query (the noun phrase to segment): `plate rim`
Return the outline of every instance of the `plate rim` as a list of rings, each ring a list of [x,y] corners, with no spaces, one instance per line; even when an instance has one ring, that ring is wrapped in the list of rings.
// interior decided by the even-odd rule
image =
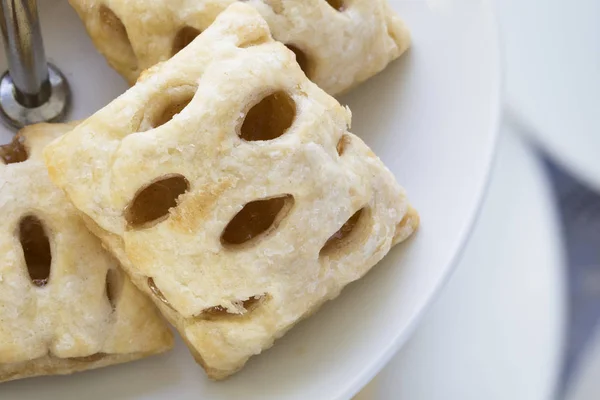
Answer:
[[[430,310],[434,302],[438,297],[442,289],[447,283],[458,265],[467,244],[481,213],[482,207],[490,185],[492,170],[497,158],[499,141],[502,127],[504,101],[506,97],[505,80],[504,55],[501,38],[499,21],[494,7],[489,0],[477,2],[482,6],[482,14],[490,25],[490,41],[493,46],[492,54],[496,60],[493,64],[495,68],[495,80],[493,87],[490,125],[488,129],[491,135],[489,146],[486,150],[487,156],[486,170],[476,197],[476,205],[459,237],[458,243],[442,275],[426,297],[427,299],[419,309],[408,320],[406,329],[399,332],[388,346],[383,347],[378,356],[372,359],[375,360],[361,370],[356,376],[353,382],[338,392],[331,400],[346,400],[351,399],[361,391],[390,361],[413,334],[426,313]]]
[[[566,279],[567,270],[565,262],[566,252],[562,245],[562,230],[559,207],[553,194],[551,178],[545,172],[543,161],[536,152],[535,148],[531,147],[528,138],[509,124],[504,122],[501,126],[501,138],[514,142],[513,146],[518,146],[528,153],[522,157],[531,166],[529,175],[536,176],[539,183],[536,197],[545,198],[544,207],[546,215],[544,227],[552,228],[547,232],[551,240],[545,247],[552,249],[554,261],[550,273],[555,291],[557,302],[559,306],[555,311],[555,318],[561,330],[556,333],[558,347],[553,350],[555,354],[555,363],[549,366],[548,370],[552,370],[553,380],[549,381],[546,389],[554,396],[560,388],[560,379],[567,332],[568,302],[568,287]],[[379,374],[372,383],[376,389],[379,381]],[[380,374],[387,374],[385,366]],[[402,355],[396,353],[392,360]],[[513,136],[509,139],[503,138],[505,136]],[[598,336],[600,345],[600,333]]]

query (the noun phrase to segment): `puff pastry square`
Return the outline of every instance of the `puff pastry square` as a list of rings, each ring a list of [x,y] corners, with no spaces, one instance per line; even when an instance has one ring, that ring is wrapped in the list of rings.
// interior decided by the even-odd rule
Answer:
[[[254,8],[238,2],[219,15],[213,25],[177,55],[147,72],[135,86],[46,149],[45,156],[52,180],[67,192],[73,203],[89,217],[90,225],[121,260],[137,287],[152,297],[166,317],[175,325],[211,378],[222,379],[240,369],[251,355],[259,354],[300,320],[317,310],[322,303],[337,296],[345,285],[362,277],[397,243],[407,238],[417,228],[418,218],[392,174],[359,138],[348,132],[351,113],[304,76],[291,51],[271,38],[267,23]]]
[[[126,362],[162,352],[172,347],[172,334],[152,303],[136,288],[121,270],[117,262],[102,246],[101,242],[87,230],[76,209],[71,205],[62,191],[52,185],[42,158],[42,151],[45,145],[72,127],[66,124],[40,124],[23,129],[11,144],[0,146],[0,301],[0,381],[4,381],[40,375],[65,374]]]
[[[247,0],[267,21],[275,39],[283,42],[294,51],[307,76],[328,93],[335,95],[345,91],[383,70],[391,61],[399,57],[409,47],[410,37],[407,28],[385,0]],[[89,33],[99,51],[105,55],[109,63],[132,84],[143,70],[169,58],[184,47],[200,33],[207,29],[218,15],[237,0],[69,0],[84,22]]]

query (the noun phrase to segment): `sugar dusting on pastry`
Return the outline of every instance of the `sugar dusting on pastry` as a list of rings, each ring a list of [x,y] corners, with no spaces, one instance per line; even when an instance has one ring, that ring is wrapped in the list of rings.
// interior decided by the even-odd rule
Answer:
[[[93,230],[117,257],[136,286],[150,297],[165,316],[181,333],[196,359],[213,379],[222,379],[241,369],[250,357],[268,348],[297,322],[317,311],[324,302],[336,297],[347,284],[362,277],[389,252],[394,243],[406,239],[416,228],[418,222],[405,193],[392,174],[362,140],[349,132],[351,112],[308,79],[298,64],[294,53],[269,35],[268,26],[261,14],[248,4],[236,3],[218,16],[213,24],[177,55],[155,67],[147,77],[44,151],[52,180],[67,193]],[[141,120],[155,121],[153,112],[160,113],[176,88],[197,87],[192,101],[168,119],[140,130]],[[128,218],[128,210],[138,203],[138,196],[169,196],[166,207],[138,225]],[[300,19],[307,9],[331,16],[333,22],[345,17],[324,2],[314,9],[292,0],[284,4],[278,18],[289,12],[288,18]],[[190,184],[181,190],[143,190],[177,175]],[[375,4],[377,19],[384,10],[377,3],[355,1],[356,9],[345,10],[352,19]],[[263,41],[246,46],[244,38],[262,36]],[[91,177],[82,166],[94,165]]]

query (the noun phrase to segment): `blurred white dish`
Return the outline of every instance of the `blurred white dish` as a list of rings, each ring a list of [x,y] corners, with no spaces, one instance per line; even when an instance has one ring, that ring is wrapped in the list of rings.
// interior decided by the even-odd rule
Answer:
[[[597,20],[600,13],[600,2],[596,0],[496,0],[506,56],[506,84],[507,100],[513,115],[521,119],[535,139],[554,157],[580,178],[600,191],[600,121],[598,113],[600,106],[600,25]]]
[[[587,346],[586,351],[574,374],[567,392],[566,400],[597,400],[600,392],[600,330],[598,328],[594,338]]]
[[[353,131],[364,138],[383,159],[409,192],[411,201],[422,214],[422,228],[413,240],[392,252],[389,257],[362,281],[345,290],[342,296],[280,340],[273,349],[253,359],[241,373],[223,383],[209,382],[181,343],[168,355],[131,364],[67,377],[50,377],[1,385],[1,398],[60,400],[141,399],[274,399],[348,399],[375,375],[407,338],[421,313],[445,280],[469,233],[483,195],[494,151],[499,112],[500,73],[496,29],[490,8],[486,3],[429,9],[426,2],[394,0],[392,4],[406,20],[413,33],[414,45],[410,53],[379,76],[343,99],[354,111]],[[66,74],[74,89],[74,108],[71,118],[76,119],[90,114],[124,90],[126,86],[95,52],[79,21],[65,0],[46,0],[38,2],[49,56]],[[5,131],[0,134],[0,141],[7,142],[11,134]]]
[[[413,336],[406,345],[357,400],[551,400],[557,383],[563,346],[566,296],[564,284],[561,243],[556,213],[547,179],[534,153],[524,145],[522,140],[511,134],[501,140],[497,164],[492,176],[490,189],[479,220],[456,271]],[[595,400],[597,397],[582,397],[575,400]]]

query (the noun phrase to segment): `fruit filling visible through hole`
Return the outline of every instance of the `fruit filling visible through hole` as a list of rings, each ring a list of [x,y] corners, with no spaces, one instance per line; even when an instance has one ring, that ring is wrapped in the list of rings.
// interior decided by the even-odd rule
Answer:
[[[97,353],[87,356],[78,357],[74,357],[68,358],[71,360],[79,362],[85,362],[89,363],[99,361],[105,357],[107,356],[107,354],[100,352],[101,353]]]
[[[99,13],[100,26],[102,34],[115,52],[117,52],[133,69],[137,68],[137,57],[136,57],[125,26],[121,20],[111,9],[104,5],[100,5],[98,13]]]
[[[246,315],[256,309],[270,297],[265,294],[264,295],[254,296],[246,300],[239,302],[239,306],[243,312],[239,313],[233,313],[228,311],[225,307],[219,306],[212,307],[207,309],[202,312],[201,317],[205,319],[212,320],[224,318],[239,317]]]
[[[336,10],[341,12],[345,10],[346,7],[344,3],[346,1],[342,0],[326,0],[329,5]]]
[[[174,39],[172,52],[172,56],[176,54],[192,42],[196,37],[200,35],[200,30],[189,26],[185,26],[179,30]]]
[[[302,70],[309,79],[311,79],[312,71],[310,71],[310,62],[308,56],[304,52],[294,45],[289,44],[285,46],[295,54],[296,60]]]
[[[171,103],[162,110],[154,119],[151,124],[153,128],[157,128],[165,124],[171,120],[176,115],[183,111],[184,108],[190,103],[193,98],[193,94],[188,97],[179,99]]]
[[[264,141],[276,139],[285,133],[292,125],[296,116],[296,105],[293,99],[285,92],[279,91],[264,98],[249,110],[240,129],[240,137],[247,141]]]
[[[254,201],[246,204],[242,210],[232,219],[225,229],[222,235],[222,242],[226,245],[239,245],[249,241],[267,232],[271,229],[276,227],[279,221],[286,215],[293,203],[293,197],[289,195],[274,198]]]
[[[172,308],[171,304],[169,302],[164,295],[156,285],[153,278],[149,277],[147,280],[147,283],[153,295],[157,298],[168,307]]]
[[[349,244],[356,229],[361,219],[365,213],[363,208],[351,216],[345,224],[335,233],[330,237],[323,247],[320,253],[321,256],[330,255]]]
[[[134,229],[143,229],[150,228],[168,217],[170,209],[177,206],[178,198],[188,190],[189,185],[186,179],[180,175],[170,175],[152,183],[139,191],[125,211],[125,218],[129,226]]]
[[[339,156],[342,156],[345,152],[346,148],[350,145],[351,141],[351,139],[349,135],[345,134],[340,138],[336,147]]]
[[[28,160],[28,154],[24,145],[24,138],[17,135],[13,140],[13,141],[5,145],[0,146],[0,159],[2,159],[3,163],[8,165],[9,164],[19,163]]]
[[[109,269],[106,276],[106,287],[105,289],[107,298],[113,310],[115,310],[117,301],[119,296],[122,289],[123,282],[120,273],[117,269]]]
[[[23,218],[20,223],[19,228],[19,237],[29,275],[34,285],[39,287],[43,287],[48,283],[52,258],[50,244],[49,240],[42,223],[37,217],[29,215]]]

